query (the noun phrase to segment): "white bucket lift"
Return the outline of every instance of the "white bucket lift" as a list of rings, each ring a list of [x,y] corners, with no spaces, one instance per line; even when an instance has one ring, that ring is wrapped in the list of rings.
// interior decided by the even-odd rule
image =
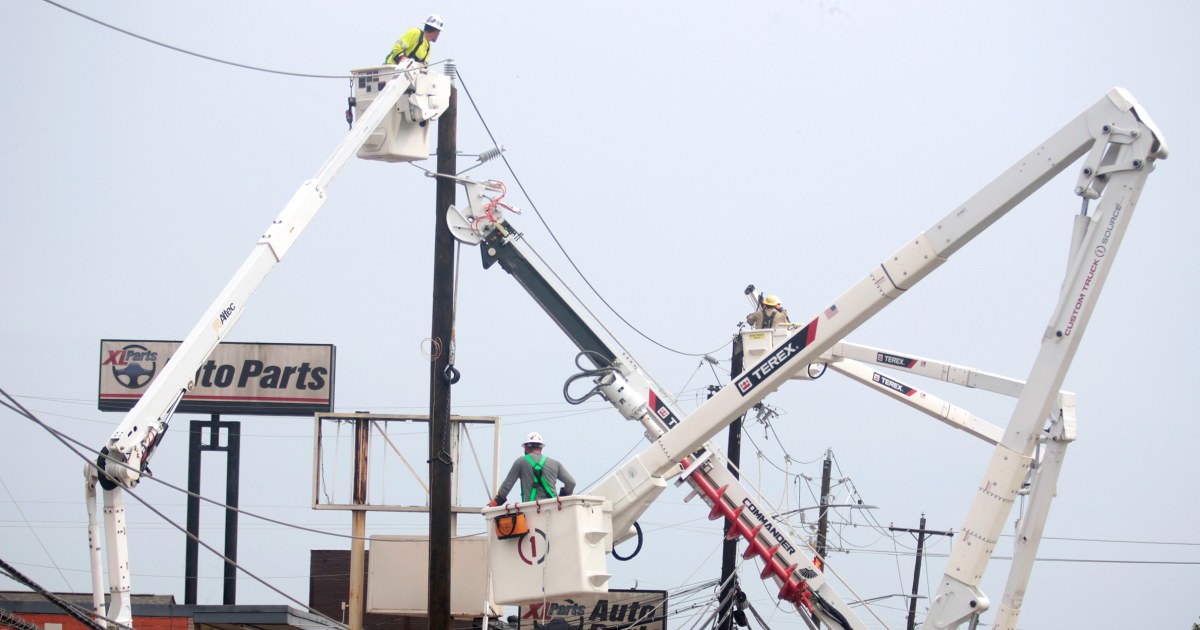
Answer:
[[[751,366],[763,359],[772,352],[801,326],[794,323],[786,326],[780,325],[770,329],[744,329],[740,331],[744,366]],[[825,369],[823,362],[810,364],[808,368],[793,376],[794,380],[812,380],[819,377]]]
[[[606,567],[606,556],[612,549],[612,503],[600,497],[580,495],[506,505],[482,509],[488,531],[489,568],[492,578],[493,595],[497,604],[517,605],[607,592],[610,576]],[[524,514],[528,532],[518,537],[501,540],[496,536],[495,518],[518,512]]]
[[[409,162],[427,159],[429,155],[430,120],[448,108],[451,85],[451,78],[415,63],[407,62],[400,65],[384,65],[352,69],[355,99],[355,118],[360,117],[392,78],[402,72],[408,72],[413,86],[408,98],[402,98],[364,143],[357,153],[358,158],[391,162]]]

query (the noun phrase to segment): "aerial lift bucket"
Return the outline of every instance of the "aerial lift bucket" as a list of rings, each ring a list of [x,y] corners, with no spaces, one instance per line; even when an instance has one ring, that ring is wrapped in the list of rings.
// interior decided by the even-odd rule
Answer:
[[[486,508],[481,511],[487,522],[489,567],[492,577],[494,604],[517,605],[607,592],[610,576],[606,567],[606,557],[612,547],[612,503],[600,497],[579,495]],[[507,521],[513,515],[523,515],[526,533],[510,537]]]
[[[400,65],[385,65],[351,69],[354,91],[355,119],[361,116],[393,77],[399,72],[407,72],[412,83],[412,94],[398,103],[395,109],[388,114],[357,152],[358,158],[391,162],[413,162],[427,159],[429,155],[431,121],[448,106],[451,83],[451,78],[406,60]]]

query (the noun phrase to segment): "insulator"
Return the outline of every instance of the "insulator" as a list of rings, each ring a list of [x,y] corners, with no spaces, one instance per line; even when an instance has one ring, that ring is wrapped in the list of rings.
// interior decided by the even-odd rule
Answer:
[[[485,163],[500,156],[504,150],[503,146],[493,147],[485,150],[478,155],[477,162],[481,163]]]
[[[443,74],[449,77],[453,82],[457,77],[457,66],[453,60],[447,60],[443,65]]]

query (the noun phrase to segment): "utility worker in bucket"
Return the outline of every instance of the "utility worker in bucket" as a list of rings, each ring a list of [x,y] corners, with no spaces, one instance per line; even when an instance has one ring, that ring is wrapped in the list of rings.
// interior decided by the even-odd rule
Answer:
[[[778,297],[774,295],[767,295],[761,300],[760,308],[747,316],[746,321],[752,328],[761,329],[790,324],[790,320]]]
[[[577,483],[561,463],[542,454],[544,442],[539,432],[531,432],[523,444],[525,455],[514,462],[509,472],[489,506],[497,506],[505,503],[509,492],[519,477],[521,488],[521,495],[518,502],[538,500],[571,495]],[[562,482],[562,490],[556,491],[558,481]]]
[[[443,21],[439,15],[435,14],[429,16],[424,23],[423,27],[409,29],[396,42],[385,60],[384,65],[397,65],[401,59],[406,58],[422,63],[427,63],[431,52],[431,44],[437,40],[443,27]]]

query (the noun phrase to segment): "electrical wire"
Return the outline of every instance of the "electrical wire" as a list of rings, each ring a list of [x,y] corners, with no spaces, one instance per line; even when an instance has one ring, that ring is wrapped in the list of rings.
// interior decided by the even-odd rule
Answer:
[[[37,529],[32,526],[29,522],[16,498],[9,489],[3,478],[0,478],[0,484],[11,499],[18,513],[29,529],[32,533],[36,541],[59,574],[67,588],[68,592],[74,590],[71,584],[46,547],[38,533]]]
[[[31,622],[7,610],[0,609],[0,624],[8,626],[16,630],[42,630],[42,628]]]
[[[608,477],[609,474],[617,468],[625,463],[627,458],[637,449],[641,446],[642,442],[640,437],[631,448],[622,456],[616,460],[617,463],[612,466],[606,471],[600,475],[594,480],[583,488],[582,494],[586,494],[598,482]]]
[[[334,621],[297,599],[289,595],[226,556],[174,521],[130,489],[126,488],[126,492],[145,507],[184,534],[189,538],[241,572],[252,578],[270,590],[301,607],[321,617]],[[33,421],[48,431],[74,453],[92,467],[97,467],[96,462],[73,448],[68,442],[73,442],[88,451],[85,446],[53,429],[24,409],[1,388],[0,394],[11,402],[0,400],[0,404]],[[238,510],[229,506],[224,507],[278,524],[291,527],[293,525]],[[219,503],[199,495],[183,490],[165,482],[160,482],[170,487],[214,504]],[[109,462],[133,469],[128,465],[110,458]],[[329,535],[354,538],[355,537],[325,532],[319,532]],[[308,528],[296,527],[296,529],[315,531]],[[105,474],[98,467],[98,474]]]
[[[344,79],[353,78],[349,75],[330,75],[305,73],[277,70],[230,61],[185,49],[150,38],[116,26],[63,5],[53,0],[41,0],[44,2],[55,7],[101,26],[115,31],[130,37],[183,54],[226,65],[259,72],[287,76],[303,78],[332,79]],[[427,64],[432,66],[444,63],[444,61]]]
[[[48,591],[32,580],[18,571],[4,560],[0,559],[0,570],[10,578],[29,587],[62,609],[82,624],[93,630],[106,630],[87,615],[79,613],[78,609],[58,596]],[[121,624],[115,624],[127,630],[133,629]]]
[[[323,535],[352,539],[356,538],[355,536],[326,531],[297,525],[257,514],[237,507],[227,505],[221,502],[190,491],[153,476],[145,476],[141,478],[152,480],[180,493],[196,498],[221,508],[277,525]],[[81,442],[49,426],[30,412],[0,399],[0,406],[4,406],[37,424],[65,445],[70,450],[84,461],[94,466],[96,461],[84,455],[70,445],[73,444],[87,451],[99,455],[99,451],[95,451]],[[133,468],[124,463],[110,458],[109,463],[133,470]],[[12,398],[0,387],[0,395],[10,399]]]
[[[572,267],[589,288],[606,307],[633,331],[652,343],[666,350],[680,355],[701,357],[718,351],[731,344],[731,340],[708,352],[696,353],[682,351],[663,344],[648,335],[632,324],[613,307],[595,287],[574,261],[549,225],[519,178],[505,154],[501,152],[499,156],[538,218],[554,242]],[[456,75],[481,124],[495,147],[500,145],[487,123],[464,81],[460,67]]]
[[[100,25],[114,30],[135,38],[185,54],[215,62],[251,70],[283,75],[310,78],[346,78],[345,75],[320,75],[273,70],[220,59],[197,53],[163,43],[114,26],[49,0],[42,0],[47,3]],[[704,356],[700,354],[684,352],[669,347],[660,343],[647,335],[628,321],[608,303],[576,265],[535,206],[534,210],[538,215],[539,219],[551,235],[556,244],[566,257],[574,269],[597,296],[618,318],[641,336],[667,350],[680,354],[690,356]],[[1096,539],[1080,539],[1062,538],[1062,540],[1077,540],[1084,541],[1141,544],[1167,544],[1200,545],[1200,543],[1176,543],[1145,541],[1131,541],[1123,540],[1119,541]],[[292,527],[291,524],[260,516],[234,508],[212,500],[200,497],[209,502],[227,509],[232,509],[250,516],[283,526]],[[504,160],[506,165],[528,200],[529,196],[506,157]],[[299,527],[298,528],[316,533],[353,538],[349,536]],[[185,493],[193,494],[163,481],[154,479],[167,486]],[[486,129],[486,124],[472,98],[472,104]],[[1048,561],[1088,561],[1086,560],[1054,559],[1048,559]],[[779,441],[779,438],[772,425],[768,423],[768,427]],[[463,87],[470,99],[470,94],[464,82]],[[785,461],[791,461],[785,450]],[[786,475],[791,475],[785,469],[779,469]],[[874,518],[875,526],[883,528]],[[768,457],[767,462],[778,468]],[[1095,560],[1095,562],[1110,562],[1103,560]],[[725,347],[728,343],[717,349],[718,350]],[[889,536],[895,542],[895,536]],[[489,128],[487,133],[492,136]],[[1046,539],[1053,539],[1051,536]],[[529,203],[533,203],[531,198]],[[1190,564],[1185,562],[1180,564]]]

